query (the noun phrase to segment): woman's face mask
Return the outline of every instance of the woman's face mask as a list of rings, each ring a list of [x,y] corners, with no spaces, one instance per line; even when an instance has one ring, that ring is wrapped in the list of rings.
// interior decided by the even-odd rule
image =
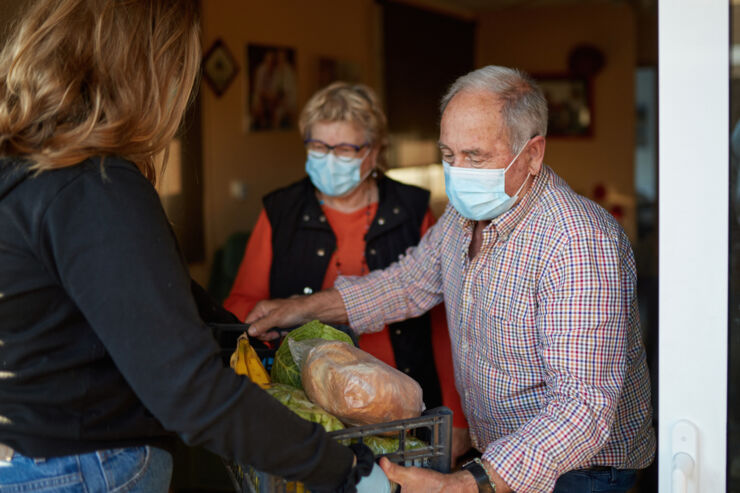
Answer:
[[[443,161],[446,191],[448,198],[455,209],[463,216],[472,220],[490,220],[509,210],[515,203],[527,179],[522,184],[513,196],[509,196],[505,191],[505,173],[516,161],[526,147],[526,143],[508,165],[501,169],[486,169],[453,167],[448,162]]]
[[[306,171],[315,187],[323,194],[334,197],[342,196],[348,193],[354,189],[362,182],[365,177],[361,176],[361,166],[363,161],[366,156],[348,159],[344,158],[340,159],[335,156],[334,151],[321,155],[309,151],[306,162]]]

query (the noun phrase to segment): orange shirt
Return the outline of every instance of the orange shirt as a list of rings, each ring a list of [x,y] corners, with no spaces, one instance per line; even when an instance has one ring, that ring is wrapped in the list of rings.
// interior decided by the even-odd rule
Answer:
[[[259,300],[270,299],[269,281],[272,259],[272,231],[266,212],[262,210],[248,242],[240,268],[230,294],[223,306],[243,321]],[[331,258],[322,285],[322,289],[331,288],[338,275],[363,275],[369,272],[364,258],[365,246],[365,234],[377,210],[377,201],[368,207],[346,214],[322,204],[322,209],[336,237],[336,249]],[[453,423],[455,427],[467,428],[454,381],[450,341],[443,306],[439,305],[432,310],[431,321],[432,343],[436,367],[440,382],[443,404],[454,411]],[[370,334],[362,334],[359,339],[360,348],[391,366],[397,367],[387,325],[382,331]],[[435,222],[431,211],[427,211],[421,226],[422,236]]]

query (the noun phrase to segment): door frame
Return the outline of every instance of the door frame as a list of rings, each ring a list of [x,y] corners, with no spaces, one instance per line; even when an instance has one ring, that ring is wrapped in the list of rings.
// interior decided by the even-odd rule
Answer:
[[[726,492],[728,311],[729,67],[729,0],[659,0],[659,139],[659,368],[658,429],[659,492],[673,492],[671,484],[675,450],[682,445],[672,436],[680,420],[689,420],[697,429],[697,443],[694,473],[688,492]]]

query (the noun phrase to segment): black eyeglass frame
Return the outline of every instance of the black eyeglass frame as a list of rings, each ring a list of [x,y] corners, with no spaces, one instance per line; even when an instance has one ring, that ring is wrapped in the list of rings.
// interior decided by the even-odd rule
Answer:
[[[340,147],[344,146],[348,146],[354,149],[355,153],[359,153],[360,150],[370,145],[370,143],[366,142],[360,145],[358,145],[347,143],[340,143],[333,146],[326,143],[320,140],[316,139],[306,139],[302,142],[306,145],[313,143],[317,143],[325,146],[328,150],[327,154],[334,151],[334,149]]]

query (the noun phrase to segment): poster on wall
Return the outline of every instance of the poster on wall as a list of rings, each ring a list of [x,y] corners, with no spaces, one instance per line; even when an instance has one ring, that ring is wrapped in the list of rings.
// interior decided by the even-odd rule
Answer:
[[[246,65],[248,69],[248,84],[246,108],[246,118],[248,131],[290,130],[297,127],[297,96],[296,65],[295,49],[279,46],[248,44],[246,48]]]
[[[562,76],[534,76],[543,91],[548,103],[548,137],[587,137],[593,135],[593,110],[591,100],[589,79],[584,77]]]

